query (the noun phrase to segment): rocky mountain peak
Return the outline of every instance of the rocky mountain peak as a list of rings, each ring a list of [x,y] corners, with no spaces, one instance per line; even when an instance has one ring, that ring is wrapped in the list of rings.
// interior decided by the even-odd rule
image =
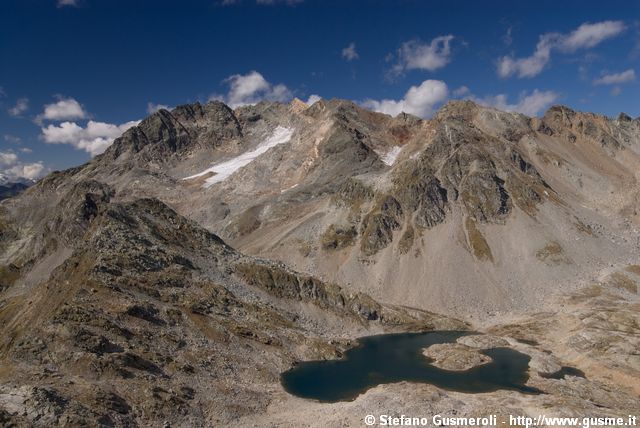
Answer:
[[[450,100],[438,110],[434,116],[434,119],[438,121],[443,121],[447,119],[463,119],[470,120],[478,111],[482,107],[470,100]]]
[[[296,97],[297,98],[293,98],[289,104],[289,105],[291,109],[294,113],[300,113],[305,110],[309,107],[305,102]]]
[[[621,370],[632,384],[634,343],[628,326],[637,325],[638,255],[640,198],[637,173],[640,168],[640,121],[624,116],[612,119],[555,105],[540,119],[498,110],[466,101],[450,101],[429,121],[405,113],[393,117],[365,109],[347,100],[320,100],[312,106],[266,102],[231,109],[221,102],[196,103],[156,112],[120,137],[105,153],[87,164],[49,175],[20,195],[0,202],[0,323],[5,333],[0,339],[0,362],[5,368],[0,386],[0,421],[6,420],[1,405],[20,409],[18,421],[37,420],[44,426],[64,417],[68,424],[130,426],[162,423],[204,425],[203,413],[235,416],[271,408],[263,390],[277,388],[281,372],[298,360],[337,359],[350,343],[342,338],[391,331],[468,328],[457,317],[492,330],[533,355],[530,368],[555,376],[563,366],[537,347],[516,341],[542,338],[561,352],[595,360],[599,368],[615,359],[609,370]],[[536,387],[552,392],[544,398],[565,401],[570,390],[577,406],[583,409],[586,384],[608,408],[638,408],[636,399],[613,397],[590,379],[545,379],[532,374]],[[539,314],[560,303],[562,315]]]
[[[574,110],[566,106],[562,105],[553,105],[547,110],[543,116],[543,120],[556,121],[565,121],[565,123],[571,122],[571,121],[578,113]]]
[[[107,162],[121,162],[134,161],[163,163],[168,160],[175,154],[179,154],[188,150],[209,149],[214,148],[224,141],[242,137],[241,127],[233,111],[224,103],[217,101],[212,101],[203,105],[199,103],[178,106],[171,111],[162,109],[145,118],[140,124],[127,130],[120,138],[116,139],[114,143],[100,158]]]
[[[630,116],[623,112],[620,112],[616,119],[618,122],[629,122],[633,120]]]

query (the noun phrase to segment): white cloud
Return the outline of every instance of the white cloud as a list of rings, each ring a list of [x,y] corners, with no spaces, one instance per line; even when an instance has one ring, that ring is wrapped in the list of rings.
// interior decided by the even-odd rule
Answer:
[[[559,94],[553,91],[541,91],[534,89],[530,94],[524,92],[520,94],[518,102],[514,104],[508,102],[508,98],[506,94],[501,94],[479,98],[472,95],[468,98],[475,102],[501,110],[511,112],[516,112],[531,116],[535,116],[552,104],[559,98]]]
[[[120,125],[98,122],[90,120],[84,128],[74,122],[63,122],[58,125],[52,125],[42,128],[42,137],[46,143],[53,144],[68,144],[78,149],[84,150],[94,156],[104,152],[113,142],[118,137],[128,129],[137,125],[140,121],[131,121]]]
[[[596,85],[612,85],[626,83],[634,81],[636,77],[635,72],[632,68],[627,70],[619,73],[605,74],[601,77],[592,81]]]
[[[81,104],[73,98],[61,98],[55,103],[45,105],[43,113],[37,117],[37,121],[40,122],[43,120],[58,121],[66,120],[83,119],[88,116]]]
[[[468,87],[466,86],[461,86],[453,91],[453,95],[459,97],[463,96],[469,93],[470,91]]]
[[[76,7],[79,5],[79,0],[57,0],[57,6],[59,7],[63,7],[67,6]]]
[[[309,106],[313,105],[313,104],[322,99],[323,98],[316,94],[313,94],[309,96],[305,103]]]
[[[28,98],[22,98],[18,99],[15,106],[11,108],[8,109],[8,113],[12,116],[17,117],[28,110],[29,106],[29,102]]]
[[[10,181],[21,179],[25,179],[34,180],[42,176],[45,171],[45,167],[41,161],[31,163],[19,163],[15,165],[8,169],[1,171],[2,174],[9,178]]]
[[[499,58],[497,62],[497,74],[503,78],[515,75],[520,78],[528,78],[540,74],[550,61],[553,50],[569,53],[581,49],[592,48],[604,41],[622,33],[626,27],[622,21],[605,21],[597,23],[584,23],[575,30],[568,34],[552,33],[541,34],[534,53],[528,57],[516,58],[511,55]]]
[[[13,165],[17,162],[18,158],[16,154],[12,152],[0,152],[0,166],[9,166]]]
[[[229,91],[226,96],[218,95],[213,95],[209,98],[221,100],[233,108],[250,104],[254,104],[262,100],[285,102],[293,96],[291,92],[284,84],[278,84],[274,85],[269,82],[257,71],[252,71],[244,75],[237,74],[229,77],[223,81],[229,85]]]
[[[9,143],[18,145],[22,143],[22,139],[19,137],[14,135],[8,134],[4,134],[3,137],[5,141]]]
[[[359,55],[356,49],[356,47],[355,42],[351,42],[347,47],[343,48],[341,53],[342,57],[348,61],[350,61],[355,60],[359,58]]]
[[[22,179],[28,179],[32,180],[41,176],[45,168],[42,162],[28,163],[24,163],[20,162],[18,156],[12,152],[0,152],[0,177],[10,182],[16,181]]]
[[[614,37],[623,32],[626,27],[622,21],[604,21],[597,23],[584,23],[568,35],[562,38],[559,48],[565,51],[572,52],[582,48],[590,48],[595,46],[607,39]]]
[[[614,86],[611,90],[611,92],[610,92],[612,96],[617,96],[621,94],[622,93],[622,89],[618,86]]]
[[[515,74],[520,78],[527,77],[531,77],[535,76],[541,72],[550,60],[551,54],[551,50],[554,45],[555,35],[546,34],[541,36],[534,52],[531,56],[517,59],[510,56],[501,57],[498,61],[498,75],[501,77],[508,77]]]
[[[147,112],[148,114],[152,114],[162,109],[169,110],[171,109],[168,105],[160,104],[156,104],[152,102],[148,102],[147,107]]]
[[[27,147],[23,147],[19,149],[20,152],[25,153],[32,153],[33,151],[33,150]]]
[[[451,54],[450,43],[454,36],[450,35],[435,37],[430,43],[423,43],[418,40],[413,40],[403,43],[401,47],[398,51],[398,62],[393,67],[391,71],[394,74],[400,74],[406,70],[411,70],[415,69],[433,71],[442,68],[451,61]]]
[[[402,99],[398,100],[385,99],[380,101],[368,99],[363,102],[364,106],[373,110],[395,116],[402,112],[409,113],[421,117],[427,117],[433,114],[435,106],[445,101],[448,97],[448,90],[447,86],[443,81],[435,80],[425,80],[420,85],[411,87],[406,93]]]

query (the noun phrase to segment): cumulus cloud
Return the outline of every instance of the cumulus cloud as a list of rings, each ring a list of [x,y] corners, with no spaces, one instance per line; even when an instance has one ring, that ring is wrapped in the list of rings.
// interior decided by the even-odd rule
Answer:
[[[520,78],[527,78],[535,76],[541,73],[551,60],[551,55],[554,50],[566,53],[571,53],[581,49],[592,48],[604,41],[622,33],[626,27],[622,21],[604,21],[597,23],[584,23],[575,30],[568,34],[554,33],[545,33],[540,36],[534,52],[529,57],[517,58],[510,56],[505,56],[498,59],[497,64],[497,72],[500,77],[509,77],[514,75]]]
[[[461,86],[453,91],[453,95],[459,97],[463,96],[469,93],[470,91],[470,89],[466,86]]]
[[[57,102],[45,105],[43,113],[37,117],[37,122],[42,122],[43,120],[56,121],[80,119],[85,119],[88,115],[81,104],[73,98],[60,98]]]
[[[323,98],[316,94],[311,94],[305,102],[308,106],[310,106],[314,104],[322,99]]]
[[[147,105],[147,112],[148,114],[152,114],[162,109],[168,110],[172,109],[167,105],[161,104],[157,104],[152,102],[148,102]]]
[[[452,35],[446,35],[434,38],[430,43],[424,43],[418,40],[413,40],[403,43],[397,53],[398,61],[391,70],[392,74],[400,74],[407,70],[412,70],[416,69],[421,70],[434,71],[443,67],[451,61],[451,50],[450,46],[451,40],[455,37]]]
[[[481,98],[470,96],[468,98],[475,102],[501,110],[511,112],[516,112],[531,116],[536,116],[552,104],[559,98],[559,94],[553,91],[541,91],[534,89],[531,93],[521,92],[517,103],[509,103],[507,95],[505,94],[492,95]]]
[[[554,40],[555,36],[547,34],[541,36],[535,51],[531,56],[523,58],[514,58],[510,56],[506,56],[499,59],[498,64],[498,73],[500,77],[508,77],[515,74],[520,78],[527,77],[532,77],[538,75],[550,61],[551,55],[551,50],[554,44]]]
[[[8,109],[8,113],[12,116],[17,117],[21,115],[29,109],[29,102],[28,98],[21,98],[19,99],[18,99],[14,107]]]
[[[351,42],[347,47],[343,48],[341,53],[342,57],[348,61],[350,61],[355,60],[359,58],[359,55],[356,49],[356,47],[355,42]]]
[[[113,141],[128,129],[137,125],[140,121],[132,121],[119,125],[89,120],[85,127],[83,127],[74,122],[65,121],[57,125],[52,125],[42,128],[42,137],[46,144],[67,144],[79,149],[84,150],[93,156],[100,154],[113,143]]]
[[[634,69],[628,69],[628,70],[618,73],[605,74],[601,77],[592,81],[596,85],[612,85],[626,83],[634,81],[636,77]]]
[[[432,115],[436,106],[448,99],[448,87],[443,81],[435,80],[426,80],[417,86],[413,86],[407,91],[402,99],[398,100],[387,99],[381,100],[366,100],[362,103],[364,106],[373,110],[395,116],[402,112],[409,113],[421,117],[428,117]]]
[[[41,176],[45,169],[43,164],[41,161],[33,163],[26,163],[20,162],[18,156],[12,152],[0,152],[0,177],[10,182],[25,179],[33,180]]]
[[[13,165],[17,162],[18,158],[16,154],[12,152],[0,152],[0,166],[8,166]]]
[[[214,95],[209,98],[223,101],[231,107],[234,108],[245,105],[254,104],[262,100],[283,102],[289,100],[292,96],[291,91],[283,84],[271,84],[258,71],[252,71],[244,75],[237,74],[231,76],[223,81],[229,85],[229,90],[227,95]]]
[[[22,179],[34,180],[42,176],[45,171],[45,167],[41,161],[31,163],[19,163],[5,170],[0,172],[10,180],[8,181],[16,181]]]

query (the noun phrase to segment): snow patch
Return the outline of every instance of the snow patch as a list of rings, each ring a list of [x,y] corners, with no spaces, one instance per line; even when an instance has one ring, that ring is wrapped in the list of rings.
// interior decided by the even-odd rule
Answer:
[[[281,193],[284,193],[289,190],[293,189],[297,187],[299,183],[297,183],[295,184],[290,187],[286,189],[281,190]]]
[[[207,188],[216,183],[222,182],[238,170],[250,163],[255,159],[266,152],[270,149],[278,145],[288,142],[293,134],[293,129],[279,126],[273,131],[271,136],[258,145],[254,150],[246,152],[234,158],[217,164],[197,174],[182,179],[188,180],[200,177],[207,174],[213,173],[214,175],[206,179],[203,187]]]
[[[387,153],[379,157],[381,158],[381,159],[385,164],[390,166],[394,164],[397,158],[401,151],[401,147],[395,146],[394,147],[390,149]]]

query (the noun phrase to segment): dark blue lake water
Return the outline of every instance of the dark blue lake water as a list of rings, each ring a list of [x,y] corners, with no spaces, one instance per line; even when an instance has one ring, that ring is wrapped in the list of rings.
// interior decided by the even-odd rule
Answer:
[[[405,381],[427,383],[444,389],[468,393],[481,393],[504,389],[534,394],[542,392],[527,385],[529,356],[509,348],[495,348],[481,352],[491,358],[492,362],[464,371],[451,371],[438,368],[430,364],[430,360],[422,354],[423,349],[434,344],[454,342],[460,337],[471,333],[456,331],[436,331],[425,333],[413,333],[389,334],[365,337],[358,340],[358,346],[346,351],[344,357],[338,360],[303,362],[281,375],[281,381],[286,391],[297,396],[327,402],[350,401],[370,388],[381,384]]]

